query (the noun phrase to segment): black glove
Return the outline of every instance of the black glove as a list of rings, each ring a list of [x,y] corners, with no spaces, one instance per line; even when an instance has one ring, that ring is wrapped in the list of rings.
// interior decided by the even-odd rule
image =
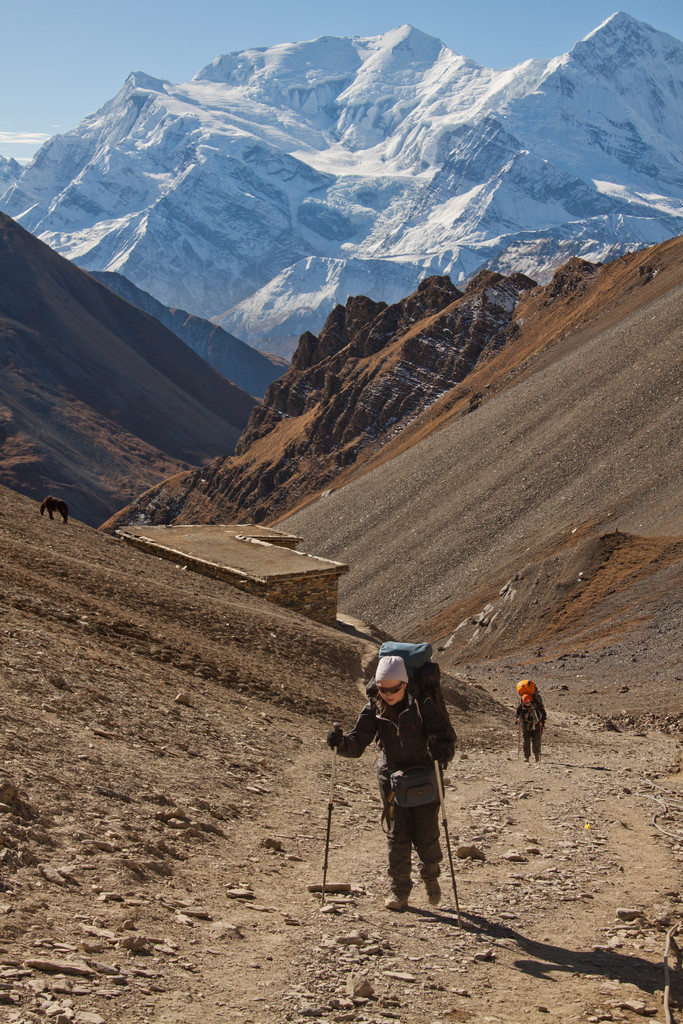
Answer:
[[[431,746],[431,752],[433,757],[443,766],[447,764],[452,755],[452,750],[450,744],[443,740],[434,742]]]
[[[335,724],[333,728],[327,733],[327,744],[332,749],[341,747],[344,737],[341,725]]]

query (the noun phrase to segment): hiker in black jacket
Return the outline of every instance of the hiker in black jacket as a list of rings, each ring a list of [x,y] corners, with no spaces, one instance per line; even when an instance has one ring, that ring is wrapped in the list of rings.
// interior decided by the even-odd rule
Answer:
[[[516,719],[518,726],[521,722],[524,760],[528,763],[533,746],[535,761],[539,762],[541,758],[541,743],[543,727],[547,716],[541,696],[534,688],[534,693],[524,693],[517,708]]]
[[[413,845],[418,853],[418,869],[426,888],[429,904],[436,906],[440,900],[439,878],[442,855],[439,839],[439,798],[418,806],[399,806],[393,798],[391,776],[396,770],[433,765],[434,758],[444,766],[454,754],[454,741],[432,698],[418,696],[409,682],[405,663],[400,656],[380,658],[375,677],[376,686],[369,689],[370,697],[352,730],[345,735],[340,727],[329,731],[326,742],[343,757],[358,758],[373,740],[377,739],[382,753],[378,765],[378,779],[388,821],[388,872],[391,882],[392,896],[384,902],[388,910],[401,911],[407,907],[412,884],[411,873],[411,854]]]

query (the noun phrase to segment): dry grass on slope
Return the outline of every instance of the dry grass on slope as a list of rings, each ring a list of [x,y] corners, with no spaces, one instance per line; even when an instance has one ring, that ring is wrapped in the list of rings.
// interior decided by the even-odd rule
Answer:
[[[549,359],[543,353],[467,416],[460,416],[395,457],[285,521],[318,551],[352,565],[340,591],[342,607],[373,621],[396,636],[425,636],[443,644],[464,618],[478,615],[518,573],[535,581],[540,572],[552,574],[563,550],[577,547],[575,572],[585,571],[578,545],[618,531],[638,538],[628,548],[639,567],[621,574],[622,605],[645,603],[640,615],[631,616],[643,629],[625,629],[618,673],[613,656],[601,664],[601,671],[618,675],[636,657],[640,680],[659,670],[659,655],[666,655],[671,689],[678,689],[670,630],[680,623],[681,609],[672,601],[680,582],[680,537],[683,532],[680,465],[681,304],[683,288],[679,285],[606,330],[590,329],[559,342]],[[539,592],[531,606],[519,602],[510,609],[518,624],[498,639],[495,623],[479,651],[479,639],[444,656],[448,664],[468,666],[505,649],[508,663],[545,648],[560,626],[568,633],[568,624],[554,621],[559,599]],[[612,637],[599,626],[608,606],[607,594],[595,588],[575,605],[582,618],[571,629],[591,638],[596,658],[611,646]],[[664,639],[644,641],[647,620],[663,631]],[[658,564],[657,537],[663,537],[671,565]],[[551,655],[556,660],[562,652],[560,634]]]
[[[68,525],[40,517],[36,502],[1,487],[0,556],[3,567],[3,602],[5,610],[3,650],[10,677],[21,678],[24,668],[40,678],[61,675],[74,689],[88,691],[96,679],[106,705],[123,699],[126,706],[140,699],[140,721],[148,715],[143,706],[152,693],[166,701],[182,689],[200,703],[209,690],[223,692],[225,701],[256,694],[279,705],[313,714],[339,712],[357,703],[356,677],[360,675],[362,645],[353,638],[258,599],[139,552],[70,518]],[[320,682],[328,679],[333,696],[321,695]]]

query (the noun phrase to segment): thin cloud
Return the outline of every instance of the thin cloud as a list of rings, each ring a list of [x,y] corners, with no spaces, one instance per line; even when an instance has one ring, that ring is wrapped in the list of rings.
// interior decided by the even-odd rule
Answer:
[[[34,132],[6,132],[0,131],[0,145],[15,144],[37,145],[41,144],[51,137],[50,134]]]

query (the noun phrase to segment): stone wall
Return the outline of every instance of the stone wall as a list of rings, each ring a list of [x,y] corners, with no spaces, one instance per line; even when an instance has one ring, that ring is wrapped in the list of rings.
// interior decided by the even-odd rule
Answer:
[[[336,625],[339,572],[331,573],[311,573],[297,579],[268,581],[259,595],[282,606],[298,612],[315,621],[332,626]]]

